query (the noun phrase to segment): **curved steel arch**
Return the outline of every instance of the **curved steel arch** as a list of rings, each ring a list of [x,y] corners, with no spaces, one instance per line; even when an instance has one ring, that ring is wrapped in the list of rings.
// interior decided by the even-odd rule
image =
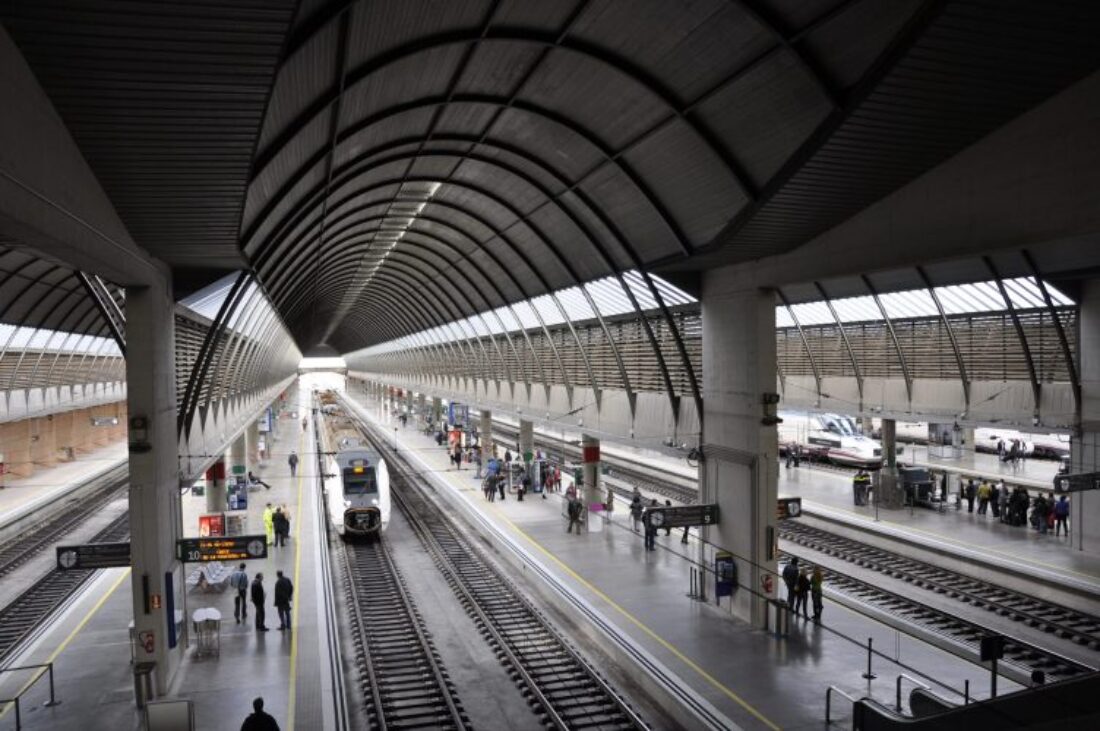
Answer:
[[[845,348],[848,354],[856,380],[859,397],[859,406],[861,412],[863,408],[864,392],[864,381],[859,364],[846,332],[833,304],[824,287],[819,281],[814,281],[815,286],[821,295],[841,336]]]
[[[993,278],[1012,320],[1016,334],[1022,348],[1032,388],[1034,409],[1033,414],[1038,420],[1041,404],[1041,386],[1030,347],[1017,311],[1004,285],[1002,278],[991,257],[983,255],[982,259]]]
[[[780,288],[776,288],[775,290],[795,325],[798,332],[809,361],[815,380],[817,395],[816,406],[820,406],[822,395],[822,382],[820,372],[817,363],[801,325],[789,301]]]
[[[871,296],[886,325],[889,334],[895,349],[906,386],[908,402],[911,408],[913,397],[913,378],[911,374],[902,348],[891,319],[886,310],[874,285],[866,274],[861,274],[860,277]]]
[[[1082,391],[1077,369],[1065,330],[1056,307],[1038,267],[1030,252],[1025,249],[1020,252],[1034,278],[1056,330],[1065,363],[1073,394],[1076,414],[1080,417],[1082,406]]]
[[[942,323],[948,335],[956,360],[964,395],[965,409],[969,412],[970,404],[970,383],[962,353],[955,334],[941,302],[929,277],[922,266],[914,267],[936,307]]]
[[[258,152],[255,172],[262,172],[278,153],[321,113],[337,102],[344,90],[395,63],[422,53],[452,45],[491,43],[514,43],[541,46],[576,54],[608,68],[637,84],[660,103],[672,119],[681,119],[721,162],[749,200],[756,198],[756,188],[750,181],[741,163],[718,141],[710,130],[692,121],[689,115],[696,102],[683,105],[663,83],[629,60],[583,41],[567,40],[562,33],[529,31],[522,34],[491,30],[479,32],[444,33],[426,37],[388,51],[359,65],[349,72],[342,73],[342,85],[332,89],[304,110],[262,150]],[[639,184],[641,179],[633,169],[622,161],[620,153],[607,159],[606,163],[613,164],[643,189],[649,188]],[[663,128],[669,122],[661,121],[653,129]],[[726,78],[737,77],[737,71]],[[811,73],[815,81],[820,81]]]

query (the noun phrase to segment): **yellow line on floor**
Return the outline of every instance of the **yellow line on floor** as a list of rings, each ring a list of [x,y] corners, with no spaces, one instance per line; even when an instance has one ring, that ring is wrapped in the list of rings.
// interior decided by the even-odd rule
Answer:
[[[95,604],[71,632],[49,656],[44,664],[54,663],[55,659],[60,655],[113,594],[125,579],[130,575],[131,569],[127,568],[123,571],[110,588]],[[22,686],[16,695],[20,696],[46,672],[47,668],[42,668]],[[15,703],[9,703],[0,712],[0,718],[3,718]]]
[[[657,643],[698,674],[711,685],[743,708],[769,728],[777,731],[781,728],[774,723],[748,702],[709,673],[606,594],[574,571],[531,536],[516,525],[493,504],[489,502],[488,507],[514,531],[525,539],[550,560],[571,577],[605,602]]]
[[[299,617],[298,606],[298,597],[294,597],[292,611],[291,650],[290,657],[290,673],[286,727],[289,731],[293,731],[295,724],[296,698],[296,668],[298,649]],[[305,464],[301,464],[302,469],[297,475],[297,502],[295,514],[299,522],[298,536],[295,542],[295,562],[293,578],[293,585],[296,591],[300,591],[299,586],[302,538],[304,534],[303,527],[304,523],[302,511],[302,501]],[[307,455],[312,453],[311,449],[308,453],[304,448],[305,431],[299,438],[299,453],[308,459]]]

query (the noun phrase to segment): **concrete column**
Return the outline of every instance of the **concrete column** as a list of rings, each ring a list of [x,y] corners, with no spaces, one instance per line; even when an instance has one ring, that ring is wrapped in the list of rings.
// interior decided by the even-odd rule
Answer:
[[[442,401],[440,397],[433,397],[432,399],[431,416],[433,427],[438,428],[442,418]]]
[[[227,507],[226,472],[226,465],[223,457],[216,462],[205,472],[206,484],[205,488],[206,500],[206,513],[224,512]]]
[[[873,431],[873,421],[872,417],[860,417],[859,421],[861,432],[864,435],[870,437]]]
[[[606,497],[601,493],[600,466],[601,459],[600,454],[600,442],[598,438],[582,433],[581,443],[582,457],[582,472],[584,484],[583,492],[578,495],[586,506],[595,503],[603,503]]]
[[[881,423],[881,444],[884,468],[890,470],[896,470],[896,421],[893,419],[883,419]]]
[[[246,449],[246,467],[255,466],[259,464],[259,426],[258,421],[252,420],[247,425],[244,433]]]
[[[248,447],[246,438],[247,430],[238,437],[233,442],[230,449],[230,473],[229,480],[234,482],[237,477],[242,477],[247,474],[249,467],[249,463],[247,457],[247,449]]]
[[[492,434],[492,411],[483,408],[480,412],[479,437],[479,441],[483,464],[492,456],[493,441]]]
[[[519,425],[519,451],[522,458],[525,463],[530,463],[533,458],[534,449],[533,424],[531,421],[521,419]]]
[[[411,390],[405,390],[405,412],[411,417],[414,411],[414,404],[413,395]]]
[[[175,545],[181,527],[176,426],[174,306],[169,285],[126,288],[127,402],[129,417],[130,528],[131,532],[133,614],[138,641],[136,660],[157,662],[157,693],[165,693],[182,657],[183,646],[177,637],[170,643],[170,632],[174,631],[172,610],[183,607],[182,569],[175,558]],[[139,640],[152,637],[152,652],[146,652]]]
[[[1081,291],[1078,353],[1082,396],[1080,420],[1080,435],[1071,441],[1071,473],[1100,472],[1100,278],[1085,283]],[[1071,494],[1070,539],[1073,547],[1084,552],[1100,555],[1100,491],[1091,490]]]
[[[765,423],[764,395],[776,392],[775,299],[772,291],[737,289],[730,268],[705,273],[702,292],[704,403],[703,434],[704,458],[700,466],[701,502],[719,504],[719,524],[703,528],[704,538],[734,555],[739,583],[761,593],[770,582],[772,598],[781,596],[774,546],[768,540],[776,522],[778,442],[776,425]],[[739,588],[728,605],[734,614],[762,628],[767,618],[765,601]]]
[[[426,397],[424,393],[417,393],[417,414],[418,426],[421,426],[427,418]]]

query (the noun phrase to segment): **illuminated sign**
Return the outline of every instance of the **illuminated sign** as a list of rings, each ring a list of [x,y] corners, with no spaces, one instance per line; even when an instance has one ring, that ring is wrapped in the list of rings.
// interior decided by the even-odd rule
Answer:
[[[246,536],[191,538],[177,540],[177,558],[183,562],[206,562],[215,561],[232,562],[244,560],[267,558],[267,543],[265,535],[244,535]]]
[[[675,507],[652,507],[646,509],[644,520],[651,526],[655,528],[674,528],[696,526],[714,525],[718,523],[719,510],[717,504],[706,504]]]

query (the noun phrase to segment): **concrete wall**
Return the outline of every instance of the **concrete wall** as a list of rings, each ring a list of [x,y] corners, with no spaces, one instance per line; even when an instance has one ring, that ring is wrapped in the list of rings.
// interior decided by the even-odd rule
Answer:
[[[1081,307],[1079,364],[1082,387],[1082,414],[1080,435],[1071,443],[1071,473],[1100,472],[1100,280],[1095,279],[1086,283],[1082,290]],[[1072,494],[1071,525],[1071,539],[1074,547],[1087,553],[1100,554],[1100,491],[1094,490]]]
[[[0,423],[0,451],[4,456],[6,470],[9,476],[18,478],[29,477],[39,470],[76,458],[93,450],[126,439],[126,402],[118,401],[97,406],[21,420]],[[92,426],[92,417],[116,417],[119,424],[111,426]]]

